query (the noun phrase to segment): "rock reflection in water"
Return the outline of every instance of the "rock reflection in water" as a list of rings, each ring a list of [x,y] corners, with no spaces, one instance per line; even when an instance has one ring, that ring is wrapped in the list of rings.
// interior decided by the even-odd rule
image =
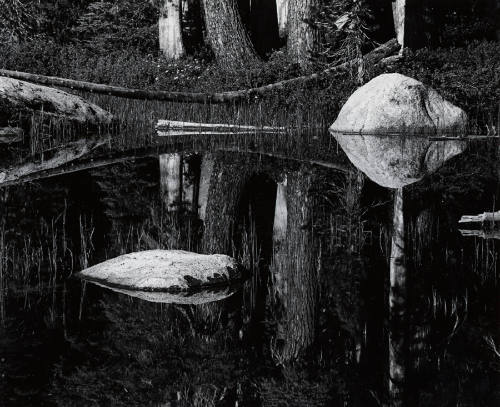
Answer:
[[[252,263],[253,277],[238,290],[207,291],[186,295],[114,291],[88,284],[82,300],[79,284],[69,281],[64,292],[50,285],[54,277],[42,267],[56,264],[59,278],[69,275],[59,233],[35,239],[40,245],[40,253],[60,256],[57,261],[40,266],[45,290],[28,287],[24,272],[8,270],[6,274],[19,276],[17,292],[10,281],[4,302],[6,319],[0,340],[1,373],[6,375],[0,387],[4,405],[169,405],[261,406],[274,405],[309,406],[448,405],[495,405],[499,398],[495,390],[498,368],[489,344],[499,342],[496,336],[498,293],[497,275],[498,241],[463,239],[455,229],[454,216],[430,186],[405,190],[404,217],[402,195],[393,196],[353,170],[351,174],[285,159],[278,160],[253,154],[213,152],[185,160],[200,174],[188,177],[194,189],[199,184],[199,196],[175,211],[147,208],[162,202],[158,158],[131,166],[121,166],[73,176],[80,186],[63,195],[56,187],[65,180],[55,179],[34,190],[9,190],[9,205],[16,208],[26,202],[50,202],[52,213],[59,215],[67,204],[67,218],[54,221],[54,230],[66,224],[66,242],[74,258],[80,258],[81,236],[102,249],[88,252],[89,265],[120,254],[126,247],[144,251],[153,239],[157,246],[183,244],[185,236],[200,251],[238,256]],[[6,230],[37,224],[40,215],[27,208],[22,222],[7,205]],[[103,212],[92,235],[78,228],[83,211],[92,214]],[[483,205],[492,197],[488,191],[460,201],[463,206]],[[37,283],[36,257],[31,259],[35,272],[28,283]],[[8,267],[24,262],[20,259],[2,263]],[[5,241],[12,246],[16,238],[12,232]],[[124,182],[110,187],[116,177]],[[134,184],[124,183],[133,174]],[[81,199],[93,191],[92,199]],[[118,240],[118,228],[124,232]]]
[[[208,289],[186,292],[173,293],[169,292],[153,291],[129,290],[106,285],[93,281],[88,282],[115,292],[149,302],[168,304],[197,305],[206,304],[219,301],[226,299],[238,291],[242,287],[239,285],[233,285],[229,287],[215,287]]]

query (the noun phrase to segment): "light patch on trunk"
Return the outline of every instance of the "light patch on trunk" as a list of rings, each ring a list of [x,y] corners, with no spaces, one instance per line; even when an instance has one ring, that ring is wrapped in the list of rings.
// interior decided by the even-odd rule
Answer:
[[[288,4],[288,0],[276,0],[277,6],[278,23],[279,31],[279,36],[284,39],[287,35],[288,31],[287,26]]]
[[[176,210],[182,198],[181,196],[182,192],[181,180],[181,155],[177,153],[172,154],[163,154],[159,156],[161,193],[169,211]]]
[[[287,180],[285,177],[284,181],[277,184],[277,189],[275,211],[274,217],[273,234],[273,242],[278,243],[282,242],[286,239],[287,229],[287,219],[288,215],[287,206]]]
[[[180,0],[165,0],[161,12],[159,20],[159,38],[160,48],[165,56],[170,59],[179,59],[185,52],[182,39],[181,16],[181,4]]]
[[[212,176],[214,166],[214,162],[213,157],[209,154],[205,154],[202,159],[200,179],[198,205],[199,205],[199,215],[200,219],[204,221],[206,216],[206,210],[208,201],[208,197],[210,185],[210,181]]]
[[[405,26],[406,4],[406,0],[393,0],[392,5],[394,24],[396,35],[398,42],[401,46],[401,53],[404,47],[405,33]]]

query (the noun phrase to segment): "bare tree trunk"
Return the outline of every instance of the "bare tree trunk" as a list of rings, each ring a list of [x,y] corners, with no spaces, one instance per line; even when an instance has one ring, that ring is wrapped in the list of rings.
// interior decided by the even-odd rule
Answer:
[[[307,67],[309,60],[310,52],[315,49],[317,42],[317,32],[310,23],[312,16],[313,8],[318,4],[318,0],[289,0],[288,5],[288,39],[287,43],[289,56],[302,67]]]
[[[275,247],[279,246],[286,240],[287,224],[287,202],[286,198],[287,192],[287,179],[285,175],[285,179],[281,182],[278,182],[277,187],[274,222],[273,223],[273,243]]]
[[[288,6],[289,0],[276,0],[277,12],[278,23],[279,31],[279,36],[282,38],[286,38],[286,37],[288,33],[288,22],[287,24],[288,18]]]
[[[393,0],[392,4],[394,25],[396,36],[398,42],[401,46],[401,53],[405,45],[404,44],[405,12],[405,6],[406,0]]]
[[[203,245],[203,252],[208,254],[219,253],[232,254],[233,243],[232,240],[238,204],[245,185],[248,181],[251,168],[245,163],[233,158],[227,159],[222,153],[213,156],[214,162],[211,174],[206,207],[205,211]]]
[[[165,56],[170,59],[177,59],[184,55],[185,53],[182,37],[181,20],[181,0],[163,0],[163,4],[160,11],[159,24],[159,38],[160,48]]]
[[[271,272],[273,276],[275,296],[283,306],[283,317],[279,320],[277,337],[279,346],[275,351],[275,356],[282,362],[296,359],[314,341],[315,331],[317,289],[318,285],[316,268],[314,261],[312,233],[310,224],[311,209],[312,203],[308,192],[311,185],[311,175],[300,170],[287,175],[286,195],[287,217],[286,238],[279,245],[275,246]]]
[[[159,156],[160,178],[160,184],[162,196],[165,203],[167,205],[168,211],[174,211],[179,209],[179,204],[182,199],[182,179],[181,175],[182,163],[182,159],[181,155],[177,153],[171,154],[163,154]]]
[[[389,391],[392,399],[391,406],[400,406],[403,402],[403,393],[406,371],[405,360],[406,342],[405,338],[406,334],[406,305],[407,289],[406,285],[407,271],[405,263],[405,234],[403,204],[403,189],[400,188],[395,191],[394,198],[394,208],[393,219],[392,240],[390,264],[390,283],[389,306],[390,320],[389,343]]]
[[[431,34],[427,31],[432,27],[424,22],[424,15],[429,16],[429,10],[425,0],[393,0],[392,4],[395,30],[399,44],[402,46],[401,51],[405,48],[419,48],[428,44]]]
[[[200,175],[199,189],[198,200],[199,208],[198,212],[201,220],[205,221],[206,210],[207,208],[208,196],[210,185],[211,180],[214,167],[214,158],[211,153],[207,153],[202,156]]]
[[[205,22],[209,43],[219,63],[226,65],[243,65],[249,61],[258,59],[248,35],[242,23],[235,0],[203,0]]]

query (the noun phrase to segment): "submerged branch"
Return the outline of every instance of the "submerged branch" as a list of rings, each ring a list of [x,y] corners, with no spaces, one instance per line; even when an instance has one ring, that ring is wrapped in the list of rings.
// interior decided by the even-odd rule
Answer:
[[[121,87],[47,76],[1,69],[0,75],[30,82],[51,86],[58,86],[83,91],[132,99],[166,101],[188,103],[229,103],[244,99],[261,96],[269,92],[282,90],[287,86],[296,85],[326,77],[347,72],[358,64],[358,59],[353,60],[328,68],[320,72],[278,82],[260,87],[242,90],[214,93],[201,93],[146,90]],[[395,38],[366,54],[363,58],[365,66],[375,65],[398,51],[400,47]]]

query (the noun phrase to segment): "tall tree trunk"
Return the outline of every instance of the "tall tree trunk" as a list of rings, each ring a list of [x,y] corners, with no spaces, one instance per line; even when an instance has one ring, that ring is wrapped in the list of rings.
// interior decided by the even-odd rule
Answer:
[[[179,59],[185,52],[182,39],[181,18],[181,0],[164,0],[160,11],[159,24],[159,38],[160,48],[166,57],[170,59]]]
[[[289,0],[276,0],[277,14],[278,23],[279,31],[279,36],[282,38],[286,38],[288,31],[287,27],[288,25],[287,20],[288,22],[288,6]]]
[[[237,159],[225,156],[222,152],[212,155],[214,161],[212,166],[205,213],[203,243],[203,252],[210,254],[216,253],[231,254],[233,246],[232,241],[237,209],[240,198],[245,185],[249,178],[249,172],[252,168],[247,163],[240,161],[239,156],[236,156]]]
[[[425,20],[432,19],[429,13],[429,8],[426,0],[392,0],[393,10],[394,24],[397,38],[400,45],[402,46],[401,51],[405,48],[419,48],[428,44],[432,35],[429,31],[433,25],[425,22]],[[427,15],[428,18],[423,18]]]
[[[202,221],[205,221],[205,218],[208,200],[208,196],[212,175],[214,168],[214,157],[211,153],[207,153],[203,155],[201,162],[200,177],[198,199],[199,210],[198,211],[199,216]]]
[[[314,259],[313,239],[310,223],[312,204],[309,190],[312,184],[312,175],[304,170],[299,170],[287,174],[286,192],[286,238],[280,242],[275,241],[273,259],[271,267],[273,282],[274,296],[283,307],[283,317],[278,321],[277,344],[276,354],[281,361],[290,361],[296,359],[314,340],[316,316],[316,304],[318,284],[318,277]]]
[[[179,205],[182,200],[182,159],[181,155],[177,153],[171,154],[163,154],[159,156],[160,178],[160,184],[162,196],[166,205],[167,205],[168,211],[175,211],[179,209]]]
[[[288,7],[288,39],[287,43],[289,56],[303,67],[307,67],[309,60],[310,52],[315,49],[317,42],[317,31],[310,23],[314,7],[318,4],[318,0],[289,0]]]
[[[243,65],[249,61],[258,59],[249,37],[242,23],[237,7],[236,0],[203,0],[205,23],[207,32],[208,40],[218,62],[225,65]]]
[[[406,370],[405,362],[406,358],[406,308],[407,288],[406,284],[407,276],[407,271],[405,263],[405,234],[404,217],[403,188],[398,188],[394,194],[394,204],[390,266],[390,281],[389,304],[390,321],[389,340],[389,390],[391,398],[391,406],[399,406],[403,405],[403,398]]]

